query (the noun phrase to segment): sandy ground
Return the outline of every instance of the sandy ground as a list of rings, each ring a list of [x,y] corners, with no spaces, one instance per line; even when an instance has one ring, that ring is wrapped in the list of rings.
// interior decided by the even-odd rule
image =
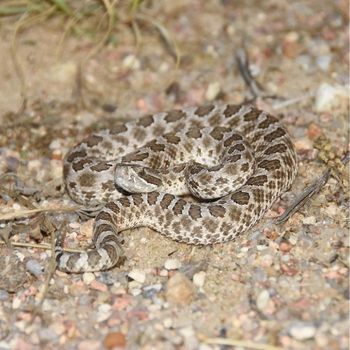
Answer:
[[[293,137],[300,161],[298,177],[290,191],[278,201],[259,224],[233,242],[212,247],[194,247],[174,242],[148,229],[135,229],[123,233],[126,262],[109,272],[78,275],[55,272],[44,293],[49,267],[50,251],[34,247],[0,247],[0,349],[204,349],[348,349],[348,313],[349,221],[348,170],[338,166],[321,192],[283,225],[274,225],[272,218],[282,213],[297,195],[326,169],[325,159],[332,164],[348,150],[348,1],[213,1],[179,1],[174,2],[146,2],[139,11],[154,23],[140,22],[141,39],[137,45],[129,24],[121,22],[113,40],[87,61],[83,62],[96,44],[88,35],[68,35],[61,40],[65,25],[57,17],[19,32],[16,49],[17,59],[23,71],[28,102],[25,110],[21,111],[21,85],[11,58],[11,46],[16,18],[2,18],[0,29],[0,174],[12,173],[17,175],[28,195],[15,197],[13,176],[0,177],[0,232],[4,240],[12,232],[10,242],[50,243],[50,238],[40,236],[44,214],[28,215],[24,225],[15,220],[4,220],[5,214],[12,217],[23,210],[38,208],[64,208],[73,204],[64,192],[62,181],[62,159],[69,148],[93,130],[99,130],[146,113],[212,101],[240,103],[249,95],[235,64],[235,54],[244,41],[251,63],[251,71],[268,95],[277,95],[280,99],[260,99],[259,105],[279,116]],[[68,232],[67,244],[76,247],[86,245],[91,235],[93,220],[83,221],[75,213],[59,214],[55,211],[46,217]],[[176,64],[172,48],[165,45],[154,26],[155,20],[167,30],[181,54],[180,65]],[[80,62],[84,63],[78,89],[77,73]],[[77,90],[85,100],[85,107],[80,106]]]

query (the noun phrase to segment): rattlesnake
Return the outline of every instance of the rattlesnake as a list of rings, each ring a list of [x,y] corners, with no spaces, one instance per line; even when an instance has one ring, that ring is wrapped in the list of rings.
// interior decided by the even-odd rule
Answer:
[[[67,192],[73,200],[89,208],[97,208],[104,203],[95,220],[92,248],[80,253],[64,252],[62,246],[63,238],[59,237],[56,249],[56,258],[59,269],[70,272],[98,271],[114,267],[122,251],[118,236],[119,232],[129,228],[147,226],[175,240],[198,245],[206,245],[228,241],[253,226],[280,195],[290,187],[297,173],[297,160],[295,150],[289,135],[276,118],[250,104],[236,105],[206,105],[147,115],[138,120],[118,125],[113,129],[91,135],[69,151],[64,160],[64,176]]]

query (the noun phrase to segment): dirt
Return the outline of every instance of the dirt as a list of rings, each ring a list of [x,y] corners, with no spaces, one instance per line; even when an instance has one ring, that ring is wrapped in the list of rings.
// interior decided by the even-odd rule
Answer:
[[[103,46],[86,61],[97,40],[87,35],[64,35],[65,22],[55,16],[18,32],[15,53],[25,79],[26,107],[22,109],[21,83],[10,53],[17,17],[2,17],[0,29],[0,122],[0,174],[15,173],[25,194],[18,194],[13,175],[0,177],[0,233],[14,248],[0,247],[0,349],[99,349],[103,348],[152,349],[349,349],[348,313],[349,223],[348,166],[342,167],[339,160],[349,149],[348,90],[349,84],[348,1],[187,1],[144,2],[138,11],[152,21],[140,21],[140,39],[137,43],[129,21],[122,20],[116,25],[115,40]],[[23,210],[36,208],[53,209],[45,218],[68,232],[67,244],[75,247],[88,245],[94,220],[84,221],[73,213],[59,213],[58,209],[75,205],[64,192],[62,173],[63,157],[70,147],[93,131],[107,128],[122,120],[129,120],[145,113],[210,102],[239,103],[251,97],[238,71],[235,59],[237,49],[244,46],[249,56],[251,71],[265,93],[276,98],[258,98],[258,105],[278,116],[291,134],[299,156],[299,174],[292,187],[272,208],[258,225],[232,242],[211,247],[194,247],[172,241],[149,229],[133,229],[123,233],[126,261],[111,271],[93,274],[71,275],[55,271],[45,293],[44,288],[49,271],[50,251],[34,245],[44,242],[50,244],[50,237],[41,237],[45,216],[41,213],[23,215]],[[276,225],[272,219],[281,214],[301,191],[326,170],[326,161],[332,168],[332,175],[321,191],[283,225]],[[166,30],[177,46],[166,44],[155,27],[157,22]],[[168,259],[175,259],[176,269],[166,268]],[[176,63],[175,46],[181,54],[180,63]],[[31,243],[35,246],[17,247],[17,242]],[[173,278],[181,282],[171,291]]]

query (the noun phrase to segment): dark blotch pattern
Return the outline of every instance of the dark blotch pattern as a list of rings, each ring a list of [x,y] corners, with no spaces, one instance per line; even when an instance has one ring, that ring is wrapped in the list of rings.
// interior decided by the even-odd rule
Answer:
[[[173,195],[169,194],[165,194],[162,199],[160,203],[160,205],[163,209],[167,209],[171,203],[173,201],[175,197]]]
[[[247,205],[249,202],[250,197],[249,193],[241,191],[237,191],[239,192],[236,192],[231,195],[231,199],[235,202],[240,205]]]
[[[208,209],[211,215],[215,217],[224,217],[226,210],[223,206],[219,205],[210,205]]]
[[[271,160],[265,160],[261,161],[258,165],[259,168],[262,168],[268,171],[279,169],[281,166],[281,164],[279,160],[275,159]]]
[[[97,145],[101,142],[103,141],[103,137],[98,135],[93,135],[89,136],[86,140],[85,138],[85,143],[86,143],[88,147],[92,147]]]
[[[264,136],[264,140],[268,142],[272,142],[272,141],[285,135],[287,133],[280,127],[278,127],[275,131],[271,132],[271,133]]]
[[[178,199],[173,208],[173,211],[175,215],[179,215],[183,213],[182,212],[186,204],[186,201],[182,199]]]
[[[203,117],[209,114],[215,107],[214,105],[204,105],[206,106],[201,106],[196,109],[195,114],[200,117]]]
[[[191,218],[195,220],[201,218],[201,207],[199,205],[191,204],[190,208],[189,209],[189,214]]]
[[[223,112],[225,117],[228,118],[235,114],[237,114],[241,108],[241,106],[239,105],[227,105],[227,106],[224,112]]]
[[[246,184],[248,185],[261,186],[265,184],[268,180],[266,175],[261,175],[259,176],[251,177],[247,182]]]
[[[180,110],[173,110],[169,112],[168,112],[166,116],[165,117],[165,121],[171,123],[171,122],[175,122],[185,117],[186,117],[186,113]]]
[[[141,117],[137,123],[138,126],[147,127],[153,123],[154,122],[154,118],[152,114],[144,116],[142,118]]]
[[[149,205],[155,205],[157,201],[157,199],[159,195],[159,193],[157,192],[152,192],[147,194],[147,201]]]

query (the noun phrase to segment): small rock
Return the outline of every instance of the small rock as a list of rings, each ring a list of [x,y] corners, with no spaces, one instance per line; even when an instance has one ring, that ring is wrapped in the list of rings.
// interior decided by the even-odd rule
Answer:
[[[123,65],[124,67],[129,69],[136,70],[140,68],[140,62],[137,57],[131,54],[129,55],[127,55],[123,60]]]
[[[166,295],[167,301],[178,304],[188,304],[194,299],[196,290],[193,284],[186,276],[181,273],[177,273],[169,279],[167,286]]]
[[[286,57],[290,58],[294,58],[299,54],[301,50],[301,46],[299,43],[299,35],[298,33],[293,31],[294,32],[290,32],[284,37],[282,47],[283,53]]]
[[[201,289],[204,285],[206,275],[206,273],[205,271],[201,271],[196,273],[195,273],[193,277],[193,284]]]
[[[331,85],[326,83],[322,83],[319,87],[316,93],[315,102],[315,108],[316,112],[329,112],[343,104],[347,103],[348,95],[348,90],[345,86],[337,85]]]
[[[262,290],[257,297],[256,302],[257,307],[260,311],[264,311],[270,299],[270,295],[268,291],[268,290],[264,289],[266,290]]]
[[[144,271],[138,269],[134,269],[128,273],[128,277],[142,284],[144,283],[146,279],[146,275]]]
[[[165,269],[170,270],[174,270],[179,269],[182,265],[182,263],[177,259],[167,259],[164,264]]]
[[[105,348],[110,349],[117,347],[119,347],[124,348],[126,345],[126,340],[124,334],[123,334],[120,332],[111,332],[106,335],[103,342]]]
[[[160,284],[155,284],[147,286],[146,285],[143,289],[143,293],[144,297],[148,298],[152,298],[156,296],[161,290],[162,289],[162,285],[159,283]]]
[[[214,83],[210,83],[205,94],[205,98],[209,101],[213,101],[218,95],[219,94],[221,89],[220,84],[219,82],[212,82]]]
[[[141,294],[141,292],[142,292],[140,288],[134,288],[130,290],[130,294],[133,296],[137,296]]]
[[[111,305],[107,304],[102,304],[100,305],[99,305],[97,313],[97,322],[102,322],[106,320],[110,317],[112,313],[112,309]]]
[[[44,269],[42,265],[41,265],[37,260],[31,259],[26,262],[26,267],[27,271],[28,271],[33,275],[37,277],[43,274]]]
[[[313,147],[312,143],[309,139],[303,138],[304,139],[300,139],[295,142],[295,147],[297,151],[309,151],[313,149]]]
[[[310,123],[310,125],[308,127],[307,133],[308,137],[312,140],[314,140],[320,137],[323,133],[323,132],[319,125],[318,125],[314,123]]]
[[[168,277],[169,274],[167,270],[165,269],[161,269],[163,270],[160,270],[158,274],[160,275],[158,276],[164,277]]]
[[[89,284],[93,281],[95,280],[95,276],[94,274],[90,272],[87,272],[83,274],[83,280],[85,284]]]
[[[106,292],[108,289],[107,285],[103,283],[96,280],[92,280],[90,284],[90,287],[93,289],[97,290],[101,292]]]
[[[318,57],[317,57],[316,61],[319,68],[323,71],[328,71],[330,66],[331,60],[332,62],[332,57],[329,55],[323,55]]]
[[[5,301],[9,299],[9,293],[5,290],[0,289],[0,302],[3,301]]]
[[[302,223],[306,225],[314,225],[316,224],[316,220],[315,216],[308,216],[310,217],[306,217],[302,219]]]
[[[173,326],[173,320],[171,318],[167,318],[163,320],[163,324],[165,328],[169,328]]]
[[[292,324],[289,328],[289,333],[293,338],[301,341],[313,338],[316,332],[316,329],[314,325],[310,323],[306,322],[303,322],[299,321],[301,322],[296,322]]]
[[[289,243],[290,242],[282,241],[279,246],[280,250],[281,251],[285,253],[287,253],[291,251],[292,247],[293,246]]]

